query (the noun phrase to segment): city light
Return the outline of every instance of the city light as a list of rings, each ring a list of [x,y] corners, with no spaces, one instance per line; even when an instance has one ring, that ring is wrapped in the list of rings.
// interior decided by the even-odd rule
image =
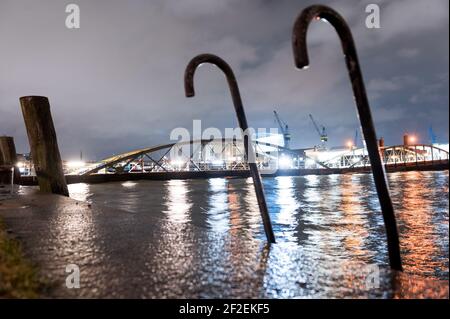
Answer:
[[[68,161],[66,164],[67,167],[71,169],[81,168],[85,166],[87,164],[83,161]]]
[[[17,162],[15,166],[19,169],[20,174],[24,174],[26,171],[26,163],[25,163],[21,161]]]
[[[222,160],[214,160],[210,163],[214,166],[222,166],[224,163],[224,161]]]
[[[293,161],[291,157],[284,155],[283,155],[279,158],[278,162],[279,168],[286,169],[292,168],[293,164]]]
[[[417,137],[412,135],[408,137],[408,142],[412,144],[416,143],[417,141]]]
[[[171,163],[172,166],[181,167],[185,162],[182,160],[172,160]]]
[[[313,168],[316,164],[316,163],[313,159],[309,158],[306,158],[305,161],[305,168]]]
[[[355,146],[354,145],[353,141],[350,140],[346,142],[346,146],[350,149],[351,149]]]

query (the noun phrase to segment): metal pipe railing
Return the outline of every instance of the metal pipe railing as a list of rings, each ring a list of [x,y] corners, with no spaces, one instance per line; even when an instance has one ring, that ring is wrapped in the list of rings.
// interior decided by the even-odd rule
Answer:
[[[355,45],[351,31],[344,19],[335,11],[328,7],[320,5],[313,5],[303,10],[294,23],[292,38],[293,51],[296,67],[302,69],[309,66],[309,61],[306,41],[308,28],[311,21],[320,19],[328,21],[335,29],[341,41],[343,51],[352,87],[360,122],[366,143],[371,165],[376,188],[382,211],[387,237],[387,241],[390,265],[394,270],[402,270],[402,266],[398,233],[395,215],[389,191],[384,167],[379,153],[378,142],[364,83]]]
[[[244,148],[254,185],[258,203],[263,223],[266,236],[269,243],[275,243],[275,238],[266,202],[261,178],[255,160],[255,156],[253,146],[251,142],[251,138],[248,133],[248,126],[246,117],[238,86],[235,76],[231,68],[224,60],[217,56],[210,54],[200,54],[192,59],[186,67],[184,78],[185,90],[186,97],[192,97],[195,95],[194,84],[194,74],[199,65],[205,63],[209,63],[214,65],[221,69],[225,75],[228,83],[239,125],[244,134]]]

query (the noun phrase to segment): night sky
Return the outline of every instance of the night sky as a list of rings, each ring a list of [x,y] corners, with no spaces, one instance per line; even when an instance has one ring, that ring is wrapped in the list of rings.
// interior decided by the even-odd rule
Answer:
[[[18,98],[27,95],[43,95],[49,97],[62,155],[67,159],[77,157],[81,149],[87,159],[99,159],[111,154],[161,143],[168,143],[171,130],[177,127],[192,128],[192,119],[202,119],[204,128],[211,126],[221,128],[237,126],[227,85],[221,71],[206,65],[196,73],[196,97],[188,99],[184,97],[183,76],[185,66],[194,55],[208,52],[217,54],[230,63],[236,74],[250,125],[254,127],[276,127],[272,112],[275,108],[291,128],[293,147],[308,147],[319,143],[319,138],[308,117],[309,112],[327,128],[330,146],[342,145],[354,136],[358,124],[349,81],[338,37],[330,25],[318,22],[311,25],[308,37],[311,64],[308,70],[297,70],[294,66],[291,44],[292,26],[297,15],[314,1],[222,0],[185,0],[181,1],[155,0],[72,0],[81,8],[81,28],[69,30],[65,25],[65,1],[0,0],[0,135],[14,135],[18,152],[28,152],[29,148]],[[439,142],[448,142],[449,134],[449,35],[448,0],[413,0],[327,1],[320,2],[338,10],[349,23],[357,46],[378,135],[384,137],[387,144],[401,144],[403,132],[417,133],[421,142],[429,143],[428,129],[431,124]],[[381,29],[367,29],[365,6],[370,3],[379,4],[381,11]]]

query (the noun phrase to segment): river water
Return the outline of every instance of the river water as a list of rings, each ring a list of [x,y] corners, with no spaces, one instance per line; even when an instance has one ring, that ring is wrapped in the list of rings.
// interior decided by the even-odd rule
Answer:
[[[97,184],[75,184],[68,186],[72,198],[93,204],[68,203],[61,197],[38,197],[26,194],[35,191],[35,187],[19,187],[19,202],[2,202],[6,223],[14,234],[21,238],[29,256],[40,265],[43,274],[57,283],[53,296],[79,297],[204,298],[259,298],[369,298],[448,297],[449,261],[449,171],[390,173],[388,177],[399,228],[404,274],[389,272],[384,226],[372,177],[368,174],[263,178],[263,182],[277,243],[267,247],[256,199],[251,179],[228,179],[149,181]],[[68,262],[78,264],[82,269],[82,289],[69,290],[59,283],[65,280],[63,269]],[[8,189],[2,188],[0,194],[3,198],[10,197]],[[18,213],[8,213],[8,207],[19,207]]]
[[[205,259],[204,263],[195,262],[196,272],[212,273],[210,267],[225,270],[224,274],[250,271],[239,267],[255,267],[263,273],[263,292],[256,295],[271,297],[322,297],[371,296],[371,292],[361,293],[364,276],[368,276],[373,268],[379,266],[382,274],[388,263],[384,226],[372,177],[368,174],[263,178],[263,182],[277,243],[269,250],[263,246],[265,237],[251,179],[230,179],[147,181],[100,184],[95,185],[79,184],[70,185],[71,198],[125,210],[137,216],[152,215],[159,229],[163,229],[168,238],[179,238],[175,243],[161,239],[166,253],[179,254],[180,249],[184,249],[183,256],[190,255]],[[388,177],[398,223],[405,274],[410,278],[421,280],[449,281],[449,175],[448,171],[438,172],[413,172],[391,173]],[[185,244],[179,234],[193,233],[205,243],[205,249]],[[387,288],[381,292],[375,292],[374,296],[385,296],[390,292]],[[242,262],[246,258],[259,260],[256,264],[252,261]],[[217,296],[218,293],[206,293],[204,297]],[[420,285],[413,289],[422,289]]]

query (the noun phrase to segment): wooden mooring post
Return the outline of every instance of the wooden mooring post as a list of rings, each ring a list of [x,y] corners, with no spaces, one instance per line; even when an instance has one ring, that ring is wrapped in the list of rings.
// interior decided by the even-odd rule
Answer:
[[[69,194],[63,170],[62,163],[57,141],[57,138],[51,114],[49,101],[47,97],[37,96],[26,96],[20,98],[20,102],[26,128],[31,151],[31,155],[33,161],[40,190],[47,193],[51,193],[69,196]]]
[[[20,180],[20,173],[16,165],[17,163],[17,157],[16,150],[13,137],[9,136],[0,136],[0,183],[4,184],[8,183],[14,183],[18,184]]]

